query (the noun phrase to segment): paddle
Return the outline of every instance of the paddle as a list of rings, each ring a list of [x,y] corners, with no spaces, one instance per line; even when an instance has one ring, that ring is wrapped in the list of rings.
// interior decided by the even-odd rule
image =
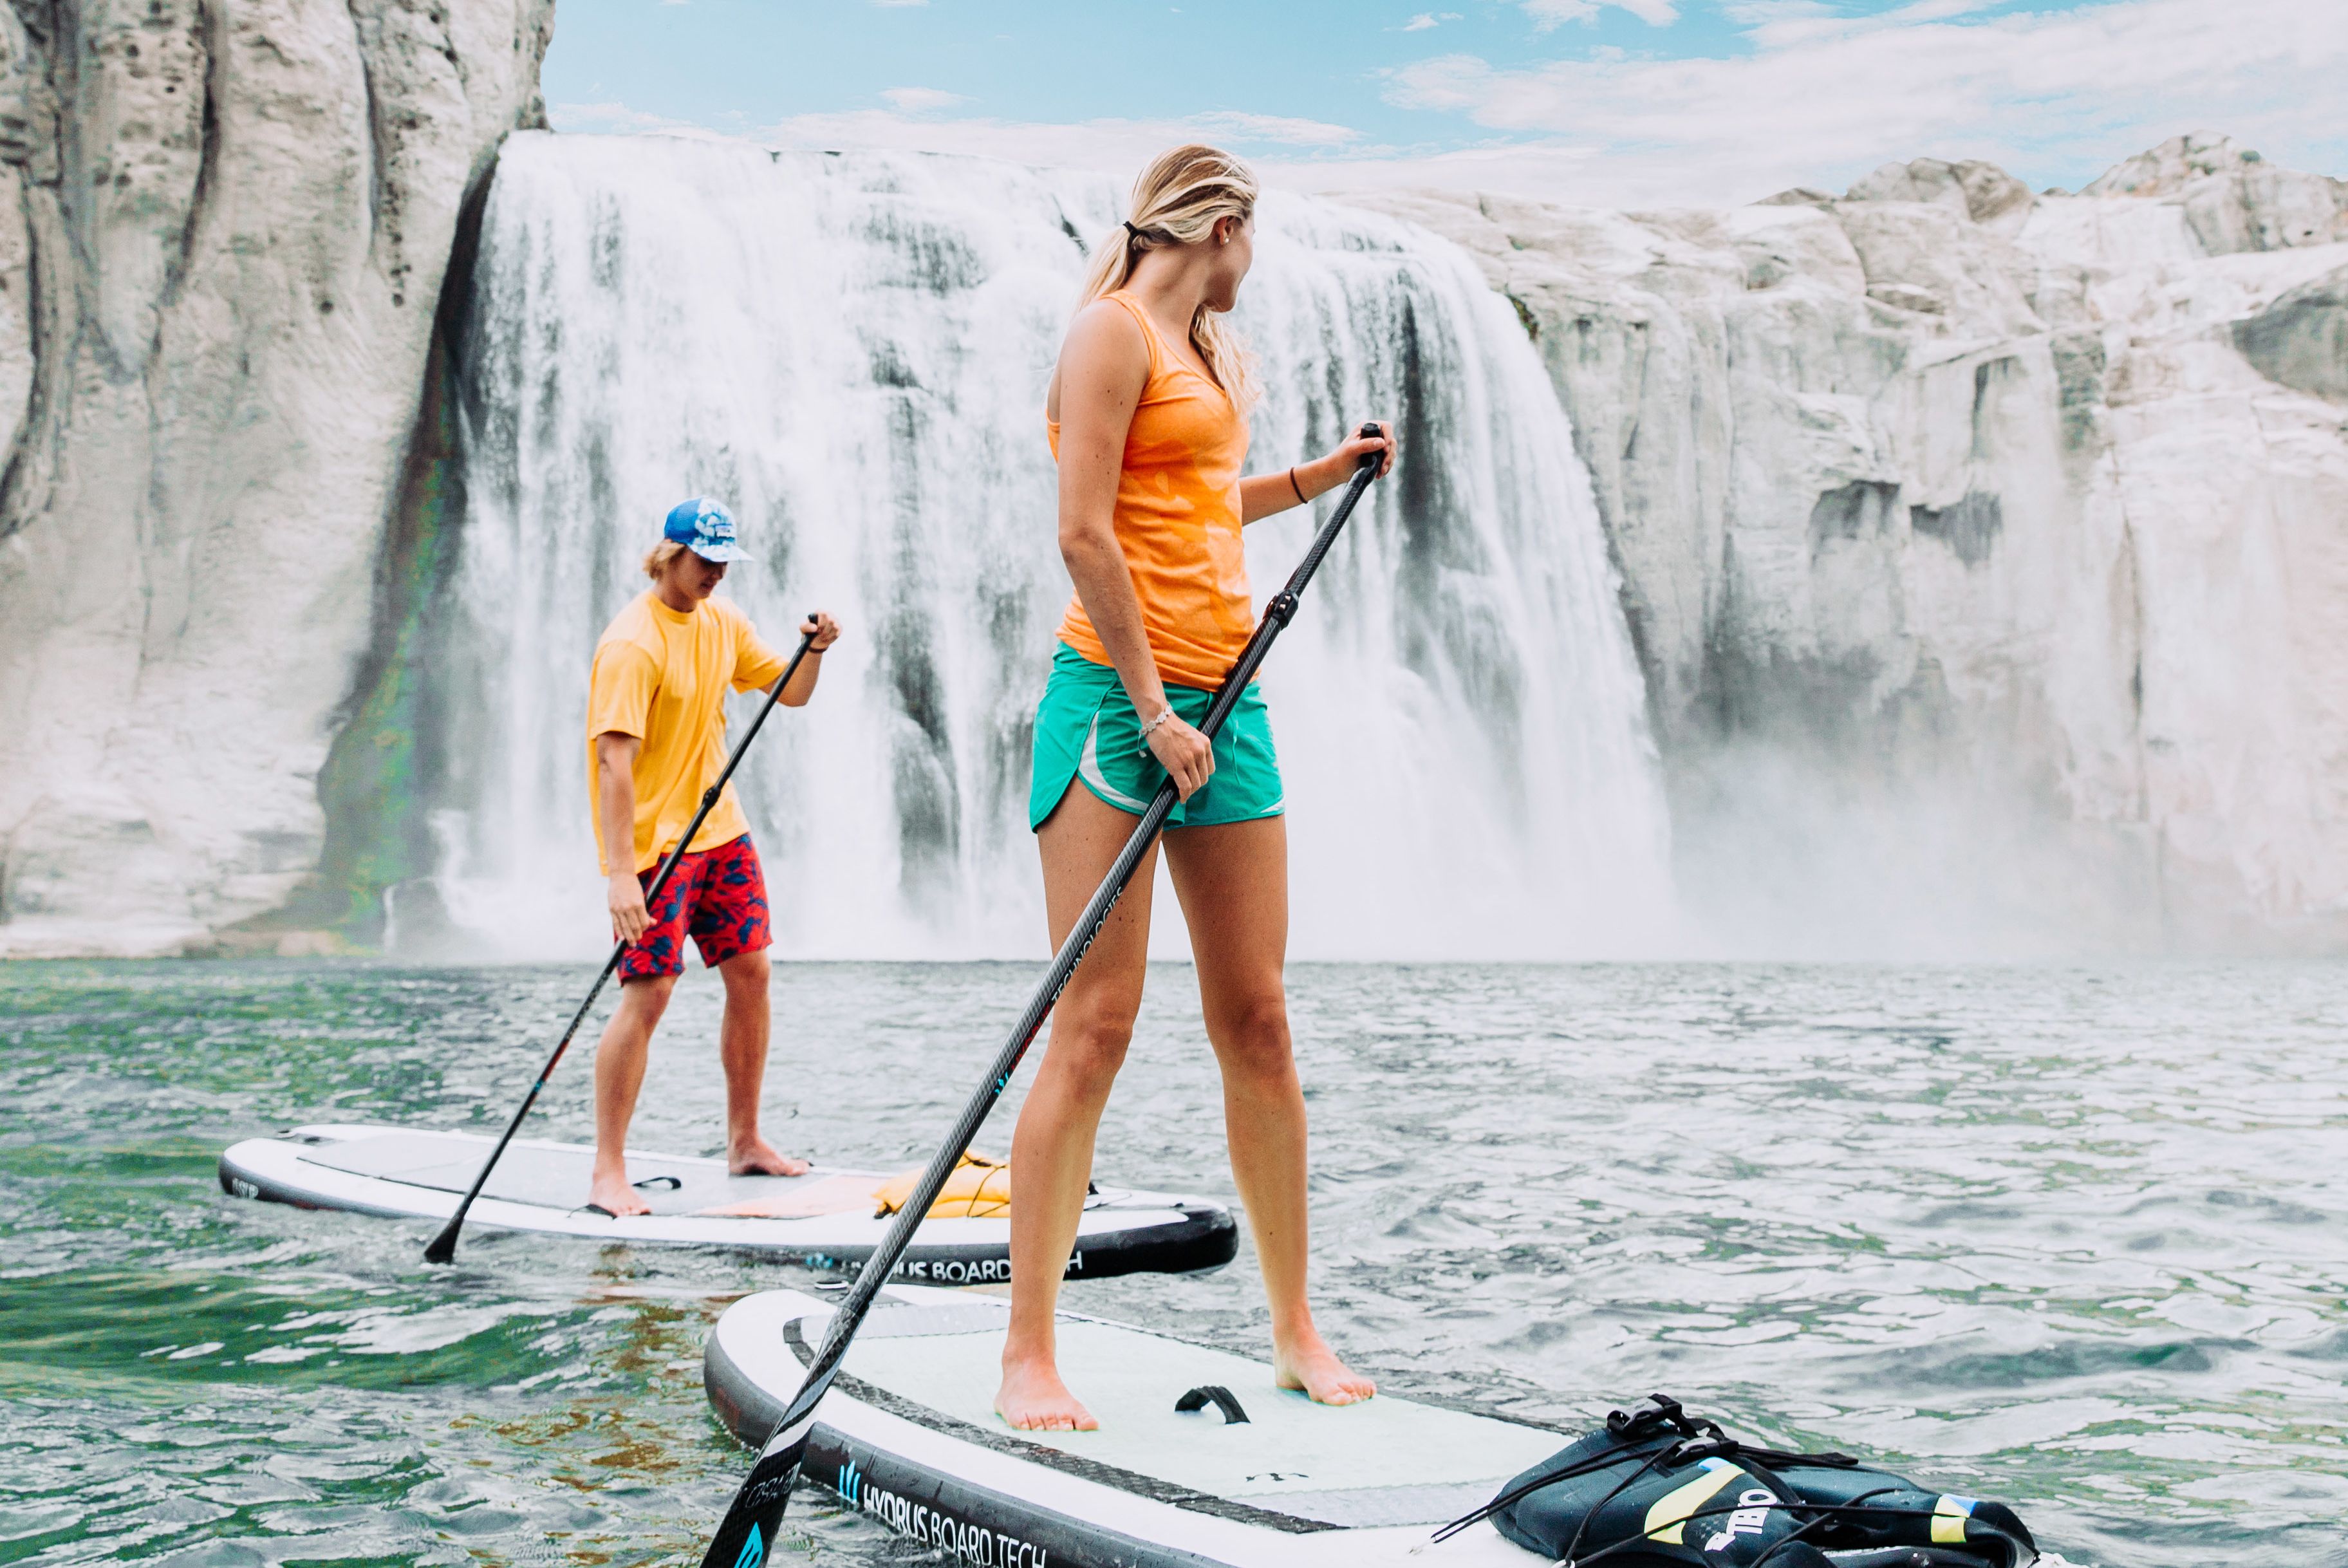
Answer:
[[[702,1560],[704,1568],[761,1568],[772,1548],[818,1408],[867,1313],[992,1109],[1178,801],[1179,791],[1170,779],[1161,785],[1109,871],[1059,949],[1035,995],[980,1086],[838,1309],[800,1386],[730,1505]],[[1378,470],[1375,453],[1364,457],[1344,494],[1283,588],[1268,604],[1262,620],[1215,696],[1199,730],[1212,740],[1296,611],[1302,593]],[[1362,428],[1365,438],[1380,433],[1374,423]]]
[[[444,1264],[454,1258],[457,1242],[470,1207],[568,1048],[592,1006],[620,964],[630,944],[618,941],[599,975],[449,1220],[425,1250],[427,1262]],[[644,899],[648,910],[655,906],[666,883],[748,748],[811,647],[816,633],[806,634],[740,741],[736,744],[715,783],[705,791],[696,811],[659,871]]]

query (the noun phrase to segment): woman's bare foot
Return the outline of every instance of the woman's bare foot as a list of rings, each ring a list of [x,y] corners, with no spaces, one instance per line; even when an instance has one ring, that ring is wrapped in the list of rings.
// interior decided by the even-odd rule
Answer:
[[[811,1167],[807,1161],[781,1154],[760,1136],[745,1144],[729,1150],[728,1167],[732,1175],[749,1175],[798,1176],[807,1173]]]
[[[613,1171],[598,1171],[593,1177],[591,1187],[590,1203],[605,1211],[614,1217],[651,1213],[649,1206],[629,1182],[623,1169]]]
[[[1097,1419],[1068,1391],[1054,1366],[1045,1362],[1005,1366],[1004,1380],[994,1402],[994,1409],[1012,1429],[1023,1430],[1098,1430]]]
[[[1279,1387],[1305,1392],[1314,1402],[1339,1407],[1366,1400],[1375,1395],[1375,1380],[1350,1370],[1317,1334],[1295,1346],[1274,1350],[1275,1382]]]

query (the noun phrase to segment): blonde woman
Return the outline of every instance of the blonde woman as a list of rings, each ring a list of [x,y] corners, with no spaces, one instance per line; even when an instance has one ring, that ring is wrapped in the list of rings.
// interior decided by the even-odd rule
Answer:
[[[1062,943],[1161,781],[1171,776],[1181,797],[1162,842],[1191,938],[1207,1030],[1221,1068],[1230,1153],[1269,1296],[1277,1380],[1322,1402],[1346,1405],[1372,1396],[1375,1384],[1345,1367],[1316,1330],[1307,1299],[1306,1111],[1292,1058],[1282,979],[1288,913],[1282,790],[1264,702],[1251,687],[1212,744],[1193,727],[1254,629],[1240,529],[1344,483],[1365,455],[1392,464],[1389,438],[1354,438],[1317,459],[1242,478],[1253,389],[1249,357],[1225,322],[1251,262],[1256,181],[1240,160],[1207,146],[1183,146],[1160,156],[1138,179],[1128,220],[1100,246],[1048,392],[1047,424],[1059,469],[1058,541],[1076,591],[1036,720],[1030,817],[1040,844],[1053,944]],[[996,1410],[1017,1429],[1093,1429],[1097,1423],[1056,1370],[1053,1313],[1086,1191],[1097,1127],[1129,1040],[1143,991],[1154,848],[1057,1004],[1049,1047],[1014,1137],[1013,1311]]]

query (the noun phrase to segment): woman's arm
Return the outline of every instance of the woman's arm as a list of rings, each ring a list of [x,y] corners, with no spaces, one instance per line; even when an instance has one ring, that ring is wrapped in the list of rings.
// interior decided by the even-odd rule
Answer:
[[[1344,483],[1352,475],[1363,456],[1373,452],[1381,453],[1379,477],[1391,470],[1396,450],[1391,420],[1376,420],[1382,434],[1374,438],[1354,437],[1324,456],[1272,474],[1250,477],[1241,480],[1242,523],[1250,523],[1301,504]]]
[[[1138,324],[1116,304],[1097,302],[1078,314],[1064,346],[1053,391],[1059,425],[1058,543],[1080,602],[1146,727],[1148,747],[1187,799],[1214,771],[1211,745],[1179,717],[1159,718],[1170,710],[1148,644],[1138,601],[1114,529],[1115,504],[1130,423],[1148,375],[1148,349]]]

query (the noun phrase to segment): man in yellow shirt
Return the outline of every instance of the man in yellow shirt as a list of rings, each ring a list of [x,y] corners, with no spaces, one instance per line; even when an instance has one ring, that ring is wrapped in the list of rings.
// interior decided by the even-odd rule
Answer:
[[[716,501],[697,498],[671,510],[659,542],[643,563],[654,585],[621,612],[601,635],[594,655],[587,729],[591,793],[614,937],[631,944],[620,965],[621,1004],[599,1043],[594,1069],[597,1140],[589,1207],[613,1215],[650,1212],[625,1175],[624,1148],[654,1032],[684,966],[683,944],[690,934],[705,965],[717,968],[726,990],[719,1048],[727,1088],[727,1161],[733,1173],[800,1174],[807,1163],[777,1151],[760,1134],[757,1117],[769,1036],[769,920],[762,870],[729,782],[664,887],[658,909],[647,909],[644,892],[726,762],[724,695],[771,686],[786,667],[787,658],[761,640],[740,608],[711,594],[741,552],[731,515]],[[820,675],[820,655],[839,635],[837,623],[820,610],[799,629],[812,637],[809,655],[778,700],[794,707],[808,701]]]

